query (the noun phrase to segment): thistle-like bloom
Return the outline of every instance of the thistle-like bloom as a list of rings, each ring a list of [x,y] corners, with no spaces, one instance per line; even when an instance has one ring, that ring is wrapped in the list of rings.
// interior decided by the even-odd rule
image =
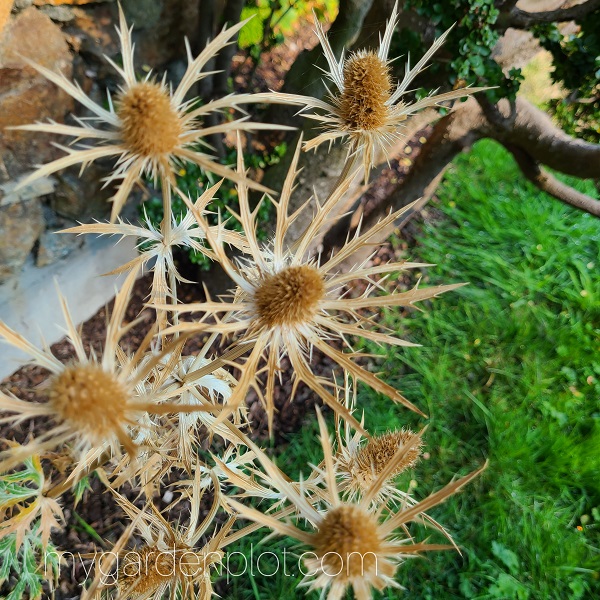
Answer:
[[[331,407],[360,429],[358,422],[327,388],[334,385],[333,381],[316,376],[311,370],[309,358],[313,348],[318,349],[359,380],[413,410],[420,412],[396,390],[353,361],[359,353],[343,353],[331,341],[350,346],[347,336],[361,337],[378,343],[405,346],[416,345],[395,337],[368,315],[385,306],[408,306],[460,286],[454,285],[433,287],[377,296],[372,293],[382,286],[372,280],[372,276],[425,266],[419,263],[399,262],[368,267],[368,259],[346,273],[339,273],[338,266],[367,244],[406,209],[389,215],[366,233],[357,232],[339,251],[328,259],[310,255],[312,241],[333,221],[330,212],[349,186],[350,178],[339,186],[323,206],[319,206],[305,231],[296,242],[288,245],[285,238],[290,226],[302,211],[310,210],[311,199],[293,214],[288,216],[288,208],[295,181],[300,145],[298,145],[278,202],[270,199],[277,211],[276,228],[273,241],[263,246],[257,237],[256,210],[250,210],[247,186],[238,185],[240,212],[238,217],[246,233],[250,254],[236,261],[227,256],[220,236],[213,236],[201,214],[195,211],[199,223],[206,232],[206,239],[223,268],[236,285],[232,302],[212,301],[163,307],[180,313],[200,311],[204,314],[200,323],[182,323],[168,331],[205,331],[223,334],[238,334],[240,342],[253,347],[244,365],[239,383],[228,402],[233,408],[245,400],[248,389],[253,386],[264,401],[271,425],[274,411],[274,386],[282,357],[288,355],[294,372],[295,384],[302,380]],[[350,298],[345,286],[354,279],[367,282],[366,290],[357,298]],[[267,379],[264,397],[257,378],[263,363],[266,367]],[[243,172],[241,151],[238,160],[238,171]]]
[[[145,227],[126,223],[119,218],[117,223],[100,223],[82,224],[62,231],[61,233],[111,235],[116,235],[122,238],[130,236],[139,241],[139,255],[134,259],[114,270],[109,274],[118,274],[138,269],[153,261],[153,278],[151,286],[149,303],[154,306],[164,304],[169,297],[176,301],[176,282],[192,283],[178,273],[173,256],[174,248],[183,248],[196,251],[212,259],[213,255],[204,243],[205,235],[203,229],[199,227],[192,211],[188,210],[185,215],[177,217],[173,214],[169,227],[164,221],[159,231],[146,216]],[[207,204],[213,199],[222,182],[220,182],[205,191],[194,203],[194,208],[205,215]],[[225,242],[241,250],[247,247],[243,237],[238,232],[226,230],[221,233]],[[160,331],[166,324],[166,312],[158,311],[157,320]],[[170,206],[170,187],[163,188],[163,194],[168,197],[163,204]],[[213,235],[217,235],[216,227],[213,227]]]
[[[389,477],[374,500],[379,503],[396,502],[401,504],[414,503],[409,495],[398,489],[395,480],[398,475],[407,469],[412,467],[420,460],[423,444],[421,436],[404,428],[398,431],[391,431],[381,434],[365,437],[361,431],[354,430],[350,424],[338,418],[336,422],[336,451],[335,455],[336,469],[340,479],[340,489],[345,499],[355,501],[368,492],[376,479],[394,457],[397,451],[407,443],[411,444],[397,468]],[[344,396],[341,401],[352,413],[356,405],[356,389],[346,375],[344,388],[336,390],[338,397]],[[365,422],[363,414],[361,425]]]
[[[336,59],[322,26],[316,19],[316,33],[322,46],[329,68],[326,74],[335,87],[333,92],[328,89],[328,101],[294,94],[275,93],[274,98],[324,112],[304,114],[322,124],[323,133],[305,143],[304,150],[310,150],[325,142],[331,143],[340,138],[348,138],[350,142],[348,151],[349,159],[362,158],[366,182],[380,150],[387,156],[392,145],[402,135],[400,129],[409,116],[424,108],[469,95],[486,88],[472,88],[456,90],[438,95],[434,92],[425,98],[411,104],[403,100],[414,78],[426,68],[428,62],[444,42],[450,30],[441,35],[412,69],[407,61],[404,78],[394,87],[388,57],[392,35],[398,22],[398,5],[396,1],[377,52],[362,50],[353,53],[346,58],[343,51],[340,60]]]
[[[161,600],[168,593],[168,598],[180,598],[184,600],[209,600],[213,594],[210,570],[218,566],[223,556],[222,548],[227,542],[227,536],[235,519],[231,519],[202,547],[198,549],[197,544],[210,528],[220,504],[219,486],[215,484],[213,502],[204,519],[200,522],[200,512],[203,493],[198,472],[196,478],[182,494],[191,504],[189,522],[185,525],[172,526],[152,504],[141,510],[111,488],[112,492],[132,523],[108,557],[111,564],[100,563],[97,575],[85,594],[84,598],[99,597],[103,589],[116,588],[116,598],[123,600]],[[129,549],[124,548],[127,540],[136,529],[142,541],[142,545]],[[117,566],[115,577],[109,575],[112,566]]]
[[[394,478],[417,462],[421,455],[422,441],[420,437],[416,438],[414,433],[409,430],[402,429],[398,431],[390,431],[383,434],[373,436],[365,441],[364,436],[358,431],[351,435],[347,434],[346,443],[338,439],[338,453],[336,457],[338,471],[344,480],[341,487],[350,498],[357,498],[367,492],[399,449],[409,442],[413,444],[397,467],[381,490],[381,498],[390,498],[395,496],[399,493],[394,484]]]
[[[86,165],[96,160],[107,157],[117,157],[116,166],[105,183],[118,182],[118,189],[112,199],[113,203],[111,221],[115,220],[135,184],[145,175],[162,179],[163,185],[176,185],[174,173],[179,170],[181,164],[191,162],[222,177],[240,181],[235,172],[213,160],[207,155],[197,150],[197,146],[208,136],[236,130],[280,129],[282,127],[248,122],[243,119],[203,129],[201,123],[202,117],[211,112],[231,108],[237,108],[240,102],[250,101],[251,95],[229,96],[211,102],[202,107],[190,110],[193,101],[185,101],[185,96],[196,82],[210,74],[201,72],[203,68],[231,39],[244,25],[245,21],[223,31],[194,59],[187,43],[188,67],[175,92],[168,85],[153,80],[150,73],[142,82],[137,80],[134,68],[131,30],[127,28],[123,12],[120,7],[120,25],[117,29],[121,43],[123,68],[106,58],[124,81],[114,102],[108,94],[109,110],[97,104],[63,75],[34,64],[32,66],[94,114],[92,118],[85,120],[76,119],[78,126],[50,123],[40,123],[18,127],[25,130],[71,136],[77,141],[88,140],[94,144],[77,149],[60,146],[68,155],[40,167],[20,184],[24,185],[36,179],[76,164]],[[248,186],[265,191],[263,186],[247,181]]]
[[[455,546],[420,543],[415,543],[410,536],[399,537],[409,522],[423,522],[423,513],[446,499],[479,474],[485,466],[462,478],[448,484],[443,488],[415,505],[395,511],[384,505],[374,508],[373,501],[388,478],[398,467],[412,447],[411,443],[401,447],[374,481],[368,492],[357,502],[344,501],[340,498],[334,457],[324,420],[318,412],[324,458],[323,477],[325,484],[318,502],[314,502],[314,497],[297,490],[263,452],[250,441],[250,447],[254,452],[274,486],[283,493],[296,510],[296,519],[308,521],[309,529],[301,528],[282,518],[290,512],[285,509],[277,513],[264,514],[230,498],[225,501],[239,514],[280,534],[292,537],[309,547],[303,555],[308,572],[304,581],[313,589],[321,589],[328,600],[340,600],[348,587],[352,587],[356,598],[360,600],[370,600],[372,588],[380,591],[389,586],[400,587],[393,578],[398,565],[405,559],[430,550],[450,549]]]
[[[145,413],[161,414],[191,410],[205,410],[198,406],[185,406],[168,401],[171,395],[160,387],[164,376],[156,368],[167,354],[174,354],[184,341],[175,341],[164,348],[162,352],[149,354],[152,331],[146,338],[133,356],[128,356],[119,345],[120,339],[136,322],[124,324],[125,309],[138,272],[132,270],[115,299],[114,307],[107,326],[105,342],[101,358],[97,358],[93,350],[86,354],[80,333],[76,329],[64,298],[59,295],[66,326],[67,338],[75,350],[76,359],[64,365],[54,356],[46,344],[41,350],[0,321],[0,338],[31,356],[31,363],[46,369],[50,374],[43,390],[46,402],[30,402],[0,393],[0,424],[9,423],[14,426],[31,418],[52,419],[54,424],[47,432],[23,446],[14,446],[0,453],[0,472],[13,468],[29,456],[72,444],[75,452],[85,463],[90,463],[105,451],[118,456],[122,445],[131,456],[136,454],[137,446],[133,439],[134,429],[141,427],[140,419]],[[152,382],[146,383],[150,375]]]

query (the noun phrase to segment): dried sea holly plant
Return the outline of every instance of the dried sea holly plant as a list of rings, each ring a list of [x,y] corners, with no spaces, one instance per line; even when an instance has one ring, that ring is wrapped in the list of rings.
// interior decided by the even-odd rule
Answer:
[[[246,343],[253,347],[244,364],[242,376],[229,401],[234,408],[245,399],[250,386],[260,393],[262,389],[257,376],[263,371],[261,363],[266,365],[267,381],[263,396],[271,427],[274,414],[274,384],[284,356],[289,357],[294,372],[295,384],[302,381],[323,399],[330,407],[360,428],[346,408],[338,402],[329,389],[336,383],[316,376],[311,370],[309,358],[314,347],[321,351],[354,377],[416,412],[421,412],[393,388],[354,362],[359,353],[353,352],[346,336],[362,337],[376,342],[400,346],[414,345],[395,336],[376,323],[371,313],[381,306],[407,306],[457,288],[458,284],[425,288],[383,295],[374,295],[380,288],[370,279],[377,274],[389,275],[402,270],[424,267],[422,263],[392,262],[372,267],[367,260],[356,264],[346,273],[339,273],[338,266],[370,243],[371,239],[401,215],[406,209],[391,214],[365,233],[359,230],[340,250],[327,259],[315,253],[310,244],[334,219],[330,213],[348,188],[350,178],[338,187],[322,206],[316,198],[316,209],[305,231],[294,241],[287,241],[288,229],[304,211],[312,211],[315,203],[311,197],[293,214],[289,215],[289,205],[295,182],[300,145],[298,145],[278,200],[267,197],[276,209],[275,233],[271,241],[261,244],[257,237],[256,210],[250,208],[248,189],[243,183],[238,185],[240,213],[238,218],[246,235],[249,252],[236,260],[229,259],[219,234],[215,237],[201,213],[191,206],[211,248],[224,270],[236,285],[231,294],[231,302],[213,301],[174,305],[171,309],[178,313],[201,311],[202,319],[196,323],[182,323],[166,331],[182,332],[207,331],[222,334],[238,334],[237,343]],[[357,298],[349,298],[346,287],[349,281],[366,282],[366,290]],[[350,353],[341,352],[332,344],[332,340],[349,345]],[[238,172],[243,173],[242,155],[240,150]]]
[[[316,31],[329,67],[326,76],[335,87],[333,92],[328,89],[328,102],[316,98],[299,95],[276,93],[275,97],[280,100],[304,106],[301,114],[320,123],[324,132],[305,143],[304,150],[315,149],[323,143],[347,138],[348,152],[345,171],[349,171],[356,160],[362,160],[365,182],[379,155],[387,158],[393,144],[402,136],[402,126],[411,115],[425,108],[439,105],[450,100],[462,98],[487,88],[463,88],[438,95],[434,92],[412,104],[402,99],[411,91],[409,87],[413,81],[427,66],[432,57],[443,44],[450,30],[439,37],[413,68],[407,61],[403,79],[395,87],[392,79],[389,54],[391,40],[398,21],[398,5],[396,1],[377,52],[363,49],[352,53],[346,58],[344,50],[338,60],[335,56],[321,24],[317,20]],[[305,112],[312,109],[318,112]]]
[[[396,444],[385,444],[381,449],[385,466],[371,462],[371,469],[377,473],[367,490],[357,496],[345,494],[340,484],[336,459],[322,415],[317,407],[324,460],[316,470],[322,481],[320,485],[307,490],[301,481],[295,486],[251,440],[246,439],[246,443],[255,454],[265,473],[263,477],[292,505],[295,521],[309,523],[309,531],[289,522],[289,511],[283,508],[275,512],[259,511],[228,496],[225,500],[227,505],[244,517],[300,542],[310,549],[303,554],[307,571],[304,581],[309,590],[321,589],[329,600],[342,598],[347,588],[352,587],[356,598],[360,600],[371,598],[373,589],[381,591],[387,587],[400,587],[393,578],[398,565],[408,558],[426,551],[453,549],[455,545],[443,529],[430,521],[448,537],[451,544],[432,544],[414,541],[405,526],[412,521],[427,523],[424,512],[442,502],[478,475],[485,466],[460,479],[452,482],[418,503],[406,502],[397,507],[377,499],[383,488],[414,456],[414,448],[420,444],[420,435],[414,434]]]
[[[53,532],[63,527],[69,491],[82,502],[92,473],[121,509],[129,525],[108,554],[99,557],[92,580],[85,583],[81,598],[182,599],[210,598],[228,546],[250,533],[265,529],[291,537],[310,549],[308,590],[317,589],[331,599],[341,598],[349,587],[360,600],[396,583],[393,576],[404,560],[430,550],[457,548],[448,533],[426,512],[468,483],[482,468],[448,485],[419,502],[397,486],[397,475],[407,468],[418,467],[423,435],[404,430],[370,435],[368,418],[357,418],[356,383],[360,381],[405,407],[423,414],[397,390],[361,365],[351,340],[358,337],[383,345],[412,346],[376,322],[380,307],[405,307],[458,287],[451,285],[388,292],[386,283],[396,272],[427,266],[405,261],[374,265],[362,259],[345,272],[341,268],[402,213],[392,213],[366,232],[359,229],[334,255],[322,256],[313,246],[314,239],[337,220],[335,209],[361,168],[367,178],[378,151],[387,152],[403,121],[418,109],[473,93],[476,89],[460,90],[409,104],[402,101],[408,85],[442,43],[443,36],[395,88],[392,84],[387,53],[398,16],[395,6],[377,52],[363,51],[336,60],[319,23],[316,28],[337,90],[328,102],[282,94],[234,94],[202,104],[188,93],[207,74],[203,68],[241,29],[243,22],[223,30],[195,59],[188,50],[188,67],[175,90],[149,75],[141,81],[135,75],[131,32],[119,7],[122,67],[111,63],[124,82],[118,95],[103,109],[63,76],[38,66],[37,70],[80,102],[93,116],[74,125],[39,123],[22,127],[32,132],[48,132],[84,141],[86,147],[63,147],[67,155],[37,169],[27,181],[76,165],[107,157],[116,159],[106,185],[116,185],[110,222],[81,224],[65,233],[137,237],[140,242],[140,256],[114,270],[127,275],[111,311],[102,350],[88,349],[61,296],[66,333],[75,355],[63,364],[44,342],[40,348],[0,322],[0,339],[31,356],[31,363],[47,372],[46,381],[27,399],[0,393],[0,421],[16,429],[32,420],[35,436],[20,443],[9,440],[0,452],[0,584],[15,580],[11,598],[39,598],[58,581],[61,552],[52,545]],[[290,213],[301,148],[299,143],[281,191],[272,192],[247,176],[240,144],[240,132],[283,127],[238,119],[211,127],[202,127],[206,116],[215,111],[234,110],[249,102],[283,102],[326,112],[305,114],[321,122],[327,131],[304,144],[305,150],[336,139],[348,145],[348,158],[337,182],[325,200],[313,197]],[[253,440],[245,400],[253,389],[265,407],[271,432],[275,413],[275,382],[282,374],[284,357],[289,359],[295,388],[302,381],[335,412],[335,441],[332,445],[322,414],[317,410],[324,459],[299,482],[288,478]],[[192,248],[219,264],[232,281],[230,298],[180,304],[176,286],[186,279],[176,270],[175,248]],[[190,198],[177,187],[176,171],[189,162],[236,183],[241,234],[226,229],[222,219],[209,225],[206,206],[220,191],[219,183]],[[127,223],[119,216],[134,187],[146,178],[153,179],[162,192],[164,218],[158,228],[147,220],[137,225]],[[144,319],[125,320],[135,278],[148,266],[154,271],[147,299],[154,318],[141,343],[126,344],[127,334]],[[207,136],[234,132],[238,139],[236,170],[222,166],[200,148]],[[250,204],[249,190],[262,191],[275,212],[274,234],[264,243],[257,237],[257,206]],[[447,541],[439,545],[412,540],[411,522],[423,523]],[[336,364],[339,370],[327,378],[314,372],[311,358],[316,349]],[[290,240],[293,223],[308,214],[312,216],[302,234]],[[171,210],[174,193],[183,199],[188,209],[181,216]],[[204,336],[200,351],[191,349],[190,337]],[[161,511],[155,498],[177,497]]]

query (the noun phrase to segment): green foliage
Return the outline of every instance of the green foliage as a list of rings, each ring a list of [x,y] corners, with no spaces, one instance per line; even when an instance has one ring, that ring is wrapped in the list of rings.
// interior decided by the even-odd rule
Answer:
[[[445,44],[445,52],[453,58],[446,65],[439,64],[435,69],[442,71],[448,83],[453,86],[464,85],[498,86],[486,93],[490,101],[496,102],[501,98],[515,99],[522,77],[520,69],[512,69],[505,75],[499,65],[490,55],[502,32],[497,29],[500,3],[494,0],[406,0],[406,6],[414,8],[417,13],[435,25],[437,36],[455,24]],[[600,11],[596,11],[581,21],[579,32],[563,37],[556,24],[546,24],[533,27],[533,32],[553,55],[554,66],[553,79],[563,83],[569,90],[577,90],[580,98],[597,98],[600,70]],[[409,51],[414,55],[420,56],[426,49],[415,32],[403,28],[396,50],[396,55],[405,54]],[[578,122],[583,118],[582,113],[595,115],[594,121],[597,135],[598,123],[598,108],[595,104],[583,106],[570,102],[557,108],[556,112],[559,117],[565,116],[565,123],[570,123],[565,112],[576,112]]]
[[[487,92],[490,101],[495,102],[503,97],[514,99],[522,78],[520,69],[512,69],[506,77],[497,62],[491,57],[492,50],[499,38],[495,26],[499,13],[493,0],[451,0],[447,2],[436,0],[407,0],[407,6],[414,8],[418,14],[428,19],[436,28],[436,36],[454,26],[444,46],[445,52],[454,58],[445,67],[439,62],[431,71],[444,69],[444,75],[450,85],[458,87],[460,85],[496,86],[498,88]],[[396,47],[396,55],[405,54],[409,49],[413,56],[420,56],[425,52],[426,48],[414,33],[404,29],[400,25],[402,34],[399,38],[400,45],[412,37],[412,44]]]
[[[25,597],[34,600],[42,597],[44,581],[57,581],[60,567],[60,557],[55,547],[50,543],[44,549],[40,521],[34,521],[32,526],[20,527],[13,531],[11,525],[17,525],[21,519],[25,524],[30,511],[35,510],[36,497],[40,494],[44,481],[41,465],[37,457],[30,457],[24,461],[22,470],[0,476],[0,504],[4,511],[18,512],[11,519],[3,522],[3,527],[0,531],[0,585],[12,576],[18,580],[5,600],[20,600]]]
[[[75,507],[81,501],[86,491],[92,491],[91,485],[89,479],[89,474],[80,479],[76,482],[71,490],[75,500]]]
[[[389,310],[385,320],[392,329],[412,333],[411,340],[425,344],[423,348],[389,352],[384,372],[430,415],[431,424],[426,437],[431,458],[415,470],[428,487],[435,481],[438,485],[467,462],[477,463],[486,455],[491,467],[476,484],[432,515],[441,522],[453,522],[452,533],[465,552],[465,558],[443,553],[400,571],[400,582],[421,598],[575,599],[595,596],[600,592],[598,550],[600,539],[600,486],[596,473],[600,472],[600,457],[594,449],[600,445],[600,367],[589,358],[598,353],[600,313],[599,297],[600,231],[595,218],[561,205],[518,178],[518,170],[506,151],[492,142],[480,142],[469,156],[459,157],[438,193],[445,220],[428,225],[411,257],[439,264],[423,276],[428,280],[470,281],[470,285],[435,301],[419,319],[405,319]],[[594,184],[569,179],[569,184],[593,196]],[[404,363],[405,377],[398,377],[399,362]],[[371,414],[377,414],[380,399],[375,400]]]
[[[534,32],[543,47],[550,51],[553,56],[555,69],[552,76],[555,81],[561,81],[569,90],[578,90],[585,97],[590,97],[600,92],[600,11],[596,11],[585,18],[579,25],[579,30],[563,37],[556,24],[535,26]]]
[[[251,19],[241,30],[239,34],[238,43],[241,48],[248,49],[253,59],[258,61],[262,53],[284,42],[284,36],[292,34],[300,22],[314,11],[319,19],[333,20],[337,12],[338,0],[248,0],[241,14],[241,19]]]
[[[566,36],[562,35],[555,24],[534,27],[534,32],[543,47],[547,49],[553,56],[554,70],[552,74],[553,81],[562,83],[571,93],[568,98],[553,101],[549,103],[550,112],[557,118],[561,126],[567,133],[594,143],[600,143],[600,9],[587,17],[579,24],[579,31]]]
[[[39,527],[34,526],[28,533],[17,550],[16,533],[0,539],[0,584],[8,579],[11,572],[18,574],[17,582],[5,600],[20,600],[24,598],[36,600],[42,597],[44,581],[57,581],[59,575],[60,567],[60,555],[56,548],[50,543],[44,550],[39,532]]]
[[[575,137],[594,143],[600,143],[600,95],[595,100],[591,99],[586,101],[573,100],[569,99],[557,99],[551,100],[548,104],[548,110],[558,121],[562,129],[567,133]]]
[[[230,208],[234,211],[238,210],[237,192],[234,183],[229,180],[225,180],[219,190],[218,197],[208,204],[207,210],[212,212],[208,216],[208,220],[211,225],[216,225],[220,219],[225,222],[225,227],[238,231],[242,230],[240,223],[235,219],[227,220],[231,215]],[[177,184],[180,190],[194,199],[208,187],[217,183],[218,179],[214,174],[208,173],[199,167],[190,164],[186,170],[182,169],[177,180]],[[249,153],[243,154],[246,167],[252,169],[263,169],[268,166],[278,163],[287,151],[287,145],[283,143],[278,145],[269,153],[257,154]],[[152,197],[140,206],[140,216],[157,228],[163,217],[163,206],[160,194]],[[272,214],[272,205],[267,202],[262,202],[257,217],[259,239],[266,239],[270,232],[268,224]],[[189,255],[191,262],[197,265],[200,270],[209,270],[212,262],[202,254],[190,248]],[[185,214],[187,209],[182,199],[175,195],[172,200],[172,213],[177,217]],[[221,163],[235,169],[237,158],[237,150],[230,148]]]

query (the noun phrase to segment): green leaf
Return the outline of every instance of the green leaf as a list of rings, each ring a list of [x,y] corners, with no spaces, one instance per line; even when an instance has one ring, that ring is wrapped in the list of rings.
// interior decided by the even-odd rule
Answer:
[[[529,591],[518,581],[506,573],[501,573],[498,578],[496,584],[492,585],[488,590],[492,597],[504,600],[527,600],[529,597]]]
[[[75,507],[80,502],[86,490],[92,490],[91,485],[89,480],[89,476],[85,476],[77,482],[76,482],[72,489],[73,494],[75,499]]]
[[[492,552],[509,570],[513,574],[517,573],[519,569],[519,561],[518,557],[514,552],[507,548],[503,545],[493,540],[492,545]]]

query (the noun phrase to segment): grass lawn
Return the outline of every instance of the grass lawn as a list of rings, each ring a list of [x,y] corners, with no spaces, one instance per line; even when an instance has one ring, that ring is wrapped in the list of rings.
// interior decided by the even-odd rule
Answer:
[[[382,316],[388,326],[424,347],[383,349],[366,345],[365,350],[386,352],[382,377],[431,415],[425,437],[427,458],[398,482],[420,499],[440,488],[456,474],[465,474],[489,458],[490,464],[484,476],[430,514],[449,529],[463,553],[442,552],[408,562],[398,569],[398,580],[407,590],[390,590],[380,597],[443,600],[455,598],[502,599],[575,599],[600,597],[600,224],[597,219],[564,206],[524,182],[511,158],[500,146],[486,140],[455,162],[438,194],[442,219],[426,225],[409,258],[438,264],[423,275],[428,285],[469,281],[470,285],[440,298],[409,317],[389,309]],[[230,599],[303,597],[303,590],[294,590],[298,573],[282,574],[233,578]],[[359,406],[365,409],[367,426],[372,433],[408,425],[418,429],[424,422],[364,387],[359,389]],[[321,460],[314,422],[293,437],[278,463],[293,477],[308,463]],[[281,551],[293,545],[281,538],[271,538],[261,549]],[[264,536],[244,539],[234,550],[245,551]],[[576,187],[592,195],[596,192],[590,182],[578,182]],[[431,533],[431,542],[444,542],[437,534]],[[261,571],[269,572],[269,561],[264,559]]]

